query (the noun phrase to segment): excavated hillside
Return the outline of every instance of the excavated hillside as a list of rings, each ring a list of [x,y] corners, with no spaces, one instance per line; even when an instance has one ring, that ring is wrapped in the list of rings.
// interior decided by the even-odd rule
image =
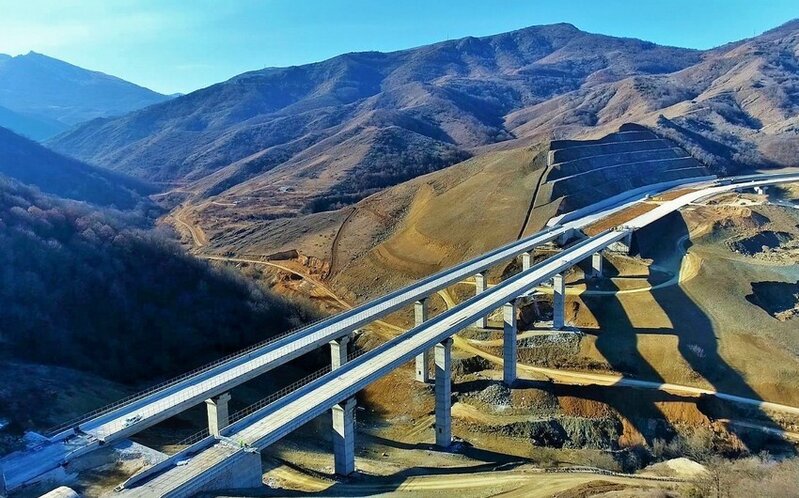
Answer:
[[[258,219],[242,208],[235,210],[211,201],[178,210],[177,218],[203,234],[202,251],[219,255],[275,259],[326,280],[338,291],[355,301],[383,293],[538,230],[553,216],[612,198],[629,190],[679,179],[707,176],[707,170],[674,143],[641,126],[625,125],[618,131],[596,140],[584,141],[554,141],[548,144],[487,153],[454,166],[404,183],[369,197],[358,203],[338,210],[276,220]]]
[[[682,148],[672,141],[661,137],[645,127],[627,123],[616,132],[595,140],[557,140],[551,142],[546,158],[547,168],[535,197],[530,226],[541,227],[551,216],[576,210],[629,191],[650,185],[710,175],[708,170]]]

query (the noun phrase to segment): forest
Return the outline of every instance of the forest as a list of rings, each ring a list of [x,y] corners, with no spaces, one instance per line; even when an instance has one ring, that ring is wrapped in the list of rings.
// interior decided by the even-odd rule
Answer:
[[[310,307],[297,306],[237,275],[186,254],[168,232],[151,228],[151,220],[140,210],[123,211],[50,196],[0,174],[0,252],[4,263],[0,268],[0,354],[9,358],[66,366],[96,373],[111,380],[134,383],[181,373],[236,350],[302,324],[316,317]]]

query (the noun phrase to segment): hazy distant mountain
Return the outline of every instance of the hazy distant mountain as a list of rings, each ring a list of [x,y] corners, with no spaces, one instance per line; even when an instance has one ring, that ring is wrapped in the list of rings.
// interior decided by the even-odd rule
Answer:
[[[23,183],[34,186],[44,192],[71,199],[84,201],[103,206],[115,206],[122,209],[131,208],[144,201],[141,196],[153,190],[143,182],[122,174],[91,166],[74,159],[63,156],[4,128],[0,128],[0,173]]]
[[[64,124],[52,119],[31,116],[15,112],[7,108],[0,106],[0,127],[8,128],[22,135],[35,139],[43,139],[54,135],[64,130],[65,126]]]
[[[94,163],[153,180],[195,182],[190,189],[203,195],[230,193],[277,203],[276,213],[329,208],[330,204],[351,202],[376,190],[465,159],[470,148],[515,138],[504,122],[508,114],[581,88],[632,76],[673,72],[701,61],[701,54],[693,50],[665,47],[646,42],[585,33],[568,24],[529,28],[485,38],[467,38],[391,53],[359,53],[343,55],[323,62],[296,67],[267,69],[243,74],[228,81],[119,118],[90,122],[51,141],[55,148]]]
[[[117,78],[95,71],[90,71],[38,53],[32,52],[14,57],[0,55],[0,105],[21,116],[27,121],[8,118],[0,123],[35,139],[47,138],[76,124],[100,117],[118,116],[171,98]],[[40,121],[48,126],[32,124],[31,121]]]

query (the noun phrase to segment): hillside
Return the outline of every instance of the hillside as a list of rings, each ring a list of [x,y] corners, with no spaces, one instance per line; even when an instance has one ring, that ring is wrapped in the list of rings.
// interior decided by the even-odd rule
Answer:
[[[92,163],[148,179],[178,183],[183,196],[243,207],[259,219],[279,218],[351,204],[380,189],[441,168],[492,148],[517,148],[551,138],[597,137],[631,121],[655,126],[718,172],[729,172],[746,167],[788,163],[793,160],[797,117],[796,73],[797,21],[754,38],[704,52],[655,45],[647,42],[586,33],[566,24],[533,27],[483,38],[467,38],[391,53],[353,53],[314,64],[256,71],[121,118],[88,123],[49,142],[56,149]]]
[[[450,167],[389,188],[350,206],[327,212],[307,214],[289,219],[259,219],[246,209],[207,202],[180,210],[180,217],[203,232],[208,245],[198,249],[205,253],[276,257],[296,251],[297,262],[330,281],[340,292],[348,292],[354,300],[383,293],[538,230],[553,216],[584,207],[630,190],[663,182],[706,176],[710,173],[678,145],[640,126],[626,124],[621,130],[592,141],[557,141],[534,146],[489,152]]]
[[[35,186],[44,192],[71,199],[84,201],[103,206],[114,206],[121,209],[129,209],[141,203],[149,203],[142,196],[152,192],[153,187],[140,180],[89,165],[53,152],[43,146],[0,127],[0,173],[26,184]]]
[[[512,134],[522,137],[534,137],[553,129],[559,137],[569,137],[584,132],[586,127],[613,128],[625,121],[634,121],[658,127],[661,132],[677,140],[703,161],[723,174],[747,166],[794,165],[796,160],[799,111],[799,21],[792,21],[758,37],[727,45],[705,52],[700,62],[670,74],[634,76],[603,85],[587,86],[546,102],[510,114],[506,123]]]
[[[473,148],[515,138],[504,122],[508,114],[577,89],[634,75],[649,75],[673,72],[699,62],[702,54],[692,50],[664,47],[647,42],[586,33],[568,24],[534,27],[493,36],[455,40],[393,53],[353,53],[315,64],[286,68],[271,68],[243,74],[228,81],[116,119],[90,122],[49,142],[56,149],[92,163],[148,179],[181,183],[181,190],[201,199],[216,196],[218,202],[259,207],[259,217],[275,217],[328,209],[331,205],[352,203],[379,189],[464,160]]]
[[[180,373],[305,322],[310,313],[231,273],[223,271],[190,256],[161,233],[145,230],[149,221],[134,213],[98,209],[87,204],[49,197],[0,175],[0,245],[3,249],[4,264],[0,268],[0,324],[0,357],[66,366],[98,374],[106,379],[134,383]]]
[[[106,74],[81,68],[57,59],[33,52],[13,57],[6,56],[0,57],[0,105],[17,115],[16,119],[0,114],[0,126],[6,126],[21,134],[37,140],[46,139],[75,125],[97,118],[115,116],[168,100],[169,97]]]

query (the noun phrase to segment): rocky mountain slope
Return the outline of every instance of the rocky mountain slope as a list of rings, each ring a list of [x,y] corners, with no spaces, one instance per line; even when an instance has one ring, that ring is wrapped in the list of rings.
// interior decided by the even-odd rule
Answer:
[[[325,209],[357,200],[377,190],[460,161],[472,154],[471,149],[515,138],[505,121],[512,112],[539,104],[566,93],[631,76],[670,73],[698,63],[703,56],[698,51],[660,46],[647,42],[586,33],[568,24],[529,28],[494,36],[449,41],[399,52],[347,54],[316,64],[251,72],[163,104],[118,118],[91,122],[49,142],[56,149],[96,164],[153,180],[177,182],[199,197],[220,196],[219,201],[268,205],[261,216],[273,217]]]
[[[76,124],[100,117],[116,116],[170,99],[169,97],[109,75],[84,69],[38,53],[32,52],[15,57],[0,56],[0,105],[15,115],[0,112],[0,126],[5,126],[36,140],[46,139]]]

